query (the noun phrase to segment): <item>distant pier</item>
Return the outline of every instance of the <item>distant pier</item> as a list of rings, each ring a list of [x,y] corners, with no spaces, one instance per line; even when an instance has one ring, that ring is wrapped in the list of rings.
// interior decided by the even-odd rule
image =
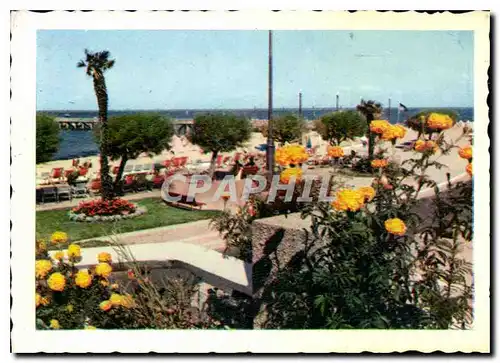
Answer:
[[[92,130],[95,126],[99,124],[99,120],[96,118],[63,118],[59,117],[54,120],[58,123],[60,129],[64,130],[87,131]],[[179,136],[184,135],[192,131],[193,119],[178,119],[173,121],[173,123],[175,134]]]

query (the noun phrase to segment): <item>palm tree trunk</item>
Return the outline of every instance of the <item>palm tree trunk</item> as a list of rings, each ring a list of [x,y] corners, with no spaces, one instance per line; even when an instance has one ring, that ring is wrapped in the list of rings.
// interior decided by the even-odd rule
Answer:
[[[215,170],[216,164],[216,160],[218,155],[218,151],[213,151],[211,159],[210,167],[208,173],[211,179],[213,177]]]
[[[370,114],[368,116],[367,114],[368,128],[368,156],[370,161],[373,160],[374,151],[375,143],[375,136],[371,131],[369,127],[372,120],[373,122],[374,116]]]
[[[125,154],[126,155],[122,155],[121,161],[119,167],[115,180],[114,185],[114,191],[115,195],[122,192],[122,178],[124,170],[126,163],[128,160],[128,156]]]
[[[112,178],[109,173],[109,164],[106,147],[107,137],[107,114],[108,98],[104,76],[96,72],[93,79],[94,83],[94,89],[98,103],[99,117],[101,124],[100,156],[100,160],[101,168],[100,172],[101,176],[101,194],[103,200],[108,200],[114,198],[113,187],[113,183]]]

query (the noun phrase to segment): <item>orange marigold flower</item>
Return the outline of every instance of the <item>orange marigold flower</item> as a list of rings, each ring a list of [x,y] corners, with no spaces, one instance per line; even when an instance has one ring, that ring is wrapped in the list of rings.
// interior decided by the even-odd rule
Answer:
[[[280,177],[280,182],[283,184],[288,184],[292,178],[293,177],[295,177],[295,181],[297,182],[301,180],[303,174],[302,169],[297,167],[292,167],[294,168],[287,168],[281,172]]]
[[[112,259],[111,254],[107,252],[102,252],[97,255],[98,262],[103,263],[111,263]]]
[[[414,149],[419,152],[430,152],[434,153],[438,150],[438,146],[435,142],[431,140],[427,141],[420,139],[416,141],[414,145]]]
[[[370,124],[370,131],[373,133],[381,135],[385,132],[386,128],[387,129],[391,126],[389,122],[386,120],[372,120]]]
[[[388,163],[389,162],[385,159],[375,159],[371,161],[371,166],[374,168],[382,168],[387,167]]]
[[[387,231],[392,234],[400,236],[404,235],[406,231],[406,226],[404,222],[401,219],[397,218],[392,218],[394,219],[390,219],[386,220],[384,224]]]
[[[41,303],[41,298],[40,294],[36,293],[35,295],[36,307],[38,307]]]
[[[100,263],[95,267],[95,271],[96,275],[106,278],[109,277],[112,271],[112,267],[107,263]]]
[[[53,244],[59,244],[66,243],[68,239],[68,237],[66,233],[65,232],[57,231],[52,234],[50,239]]]
[[[375,192],[374,188],[370,186],[366,186],[358,189],[360,193],[364,196],[365,202],[370,202],[374,198],[376,193]]]
[[[78,286],[82,288],[86,288],[90,286],[92,282],[92,278],[88,271],[89,270],[81,270],[76,273],[75,280],[75,284]]]
[[[50,304],[51,299],[48,297],[41,297],[41,301],[40,301],[43,306],[46,306]]]
[[[63,251],[58,251],[54,253],[53,258],[58,261],[62,261],[63,260],[65,255]]]
[[[436,113],[432,113],[428,116],[427,121],[427,126],[432,129],[441,130],[450,129],[453,125],[453,119],[449,116],[444,114]]]
[[[327,151],[328,156],[332,158],[339,158],[344,156],[344,151],[342,147],[338,146],[328,146]]]
[[[113,304],[108,300],[104,300],[106,301],[102,301],[99,305],[99,308],[104,311],[109,311],[113,306]]]
[[[35,277],[41,279],[45,278],[47,274],[51,271],[52,267],[52,262],[49,260],[36,260],[35,263]]]
[[[469,163],[466,167],[466,171],[471,177],[473,173],[473,168],[472,163]]]
[[[466,146],[460,149],[459,152],[458,151],[460,157],[467,160],[471,160],[472,158],[472,148],[469,144],[469,146]]]
[[[51,274],[49,278],[47,279],[47,283],[50,289],[54,291],[58,291],[60,292],[64,290],[66,282],[64,275],[58,272],[54,272],[56,273]]]
[[[80,246],[75,244],[70,244],[67,251],[68,258],[72,259],[76,259],[81,257],[81,250]]]
[[[363,207],[365,202],[365,195],[358,190],[343,189],[336,192],[336,200],[331,204],[335,209],[339,211],[357,211]]]
[[[307,161],[309,157],[305,149],[302,145],[290,144],[291,145],[286,145],[276,150],[275,159],[278,164],[282,166],[288,166],[291,164],[295,165],[303,163]]]

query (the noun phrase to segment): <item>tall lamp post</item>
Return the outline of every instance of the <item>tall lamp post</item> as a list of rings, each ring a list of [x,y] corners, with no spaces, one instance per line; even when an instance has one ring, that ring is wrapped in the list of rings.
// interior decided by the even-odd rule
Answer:
[[[269,49],[268,56],[268,126],[267,149],[267,166],[269,175],[269,179],[271,180],[274,172],[274,155],[275,147],[273,137],[273,124],[272,120],[273,114],[273,98],[272,87],[273,83],[272,44],[272,31],[269,29],[268,36]]]

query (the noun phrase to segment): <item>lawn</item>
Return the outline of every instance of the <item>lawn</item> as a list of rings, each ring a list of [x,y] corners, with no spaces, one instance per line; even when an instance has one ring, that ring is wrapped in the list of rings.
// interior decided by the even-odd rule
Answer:
[[[54,231],[63,231],[67,233],[71,240],[75,241],[112,234],[114,230],[120,233],[124,233],[139,230],[166,226],[185,223],[210,218],[219,212],[209,211],[184,210],[168,206],[159,198],[147,198],[134,203],[144,206],[148,209],[147,213],[132,219],[111,222],[91,223],[70,221],[67,214],[70,209],[62,210],[44,211],[36,212],[36,237],[48,239]]]

